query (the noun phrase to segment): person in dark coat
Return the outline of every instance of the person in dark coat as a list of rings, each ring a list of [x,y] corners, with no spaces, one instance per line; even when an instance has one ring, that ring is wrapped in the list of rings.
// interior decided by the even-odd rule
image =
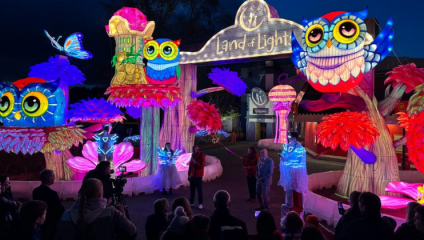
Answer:
[[[256,174],[257,164],[259,157],[256,152],[256,148],[254,147],[249,147],[248,149],[248,153],[246,156],[242,157],[242,166],[245,172],[246,178],[247,176],[247,181],[249,193],[249,199],[246,201],[254,201],[256,198]]]
[[[13,200],[13,196],[11,191],[9,177],[5,176],[0,176],[0,233],[3,239],[9,239],[10,235],[9,235],[12,228],[13,222],[19,218],[19,211],[22,204],[19,202]]]
[[[251,239],[252,240],[284,240],[284,238],[281,231],[277,229],[273,215],[268,211],[261,211],[258,216],[256,226],[257,234],[253,235]]]
[[[247,239],[248,234],[247,229],[245,222],[231,215],[229,210],[231,201],[230,198],[230,194],[224,190],[220,190],[215,193],[214,198],[214,205],[216,209],[210,218],[211,219],[210,224],[208,235],[212,240],[221,240],[221,227],[226,226],[234,227],[238,226],[242,228],[242,232],[240,233],[240,237],[237,239]]]
[[[45,222],[48,207],[46,203],[42,201],[35,200],[24,203],[20,212],[21,214],[20,227],[19,232],[14,234],[19,236],[18,240],[40,240],[45,239],[40,228]]]
[[[113,189],[110,172],[111,172],[111,166],[109,161],[102,161],[97,164],[97,165],[95,169],[88,172],[85,176],[83,180],[83,182],[91,178],[97,179],[101,181],[103,185],[103,198],[107,199],[108,203],[111,203],[111,200],[113,196]]]
[[[188,179],[190,183],[190,205],[194,207],[195,192],[197,188],[198,195],[199,209],[203,209],[203,184],[202,179],[204,174],[205,160],[205,154],[204,154],[200,151],[198,146],[193,146],[193,150],[191,159],[189,165],[188,175]]]
[[[361,212],[359,208],[359,197],[361,193],[357,191],[352,191],[349,197],[349,203],[351,207],[342,216],[337,224],[335,231],[334,240],[339,240],[343,239],[345,233],[347,228],[352,221],[357,219],[361,216]]]
[[[56,191],[52,190],[50,186],[54,184],[55,178],[55,174],[53,170],[45,169],[40,172],[40,180],[42,184],[38,187],[34,189],[32,194],[33,200],[37,200],[45,202],[48,205],[46,219],[44,223],[41,227],[41,230],[43,234],[43,240],[53,240],[56,229],[57,224],[60,220],[62,215],[65,210]]]
[[[391,226],[386,222],[382,220],[381,215],[381,202],[380,198],[376,195],[370,192],[363,192],[359,198],[359,207],[361,211],[361,217],[355,220],[350,223],[346,230],[346,234],[341,238],[344,240],[377,240],[375,239],[384,240],[394,240],[394,233]]]
[[[169,206],[168,200],[164,198],[160,199],[159,199],[154,202],[154,214],[148,216],[146,222],[145,226],[146,232],[146,239],[149,240],[159,240],[164,232],[165,232],[169,225],[169,223],[167,220],[167,214]]]
[[[396,240],[404,240],[408,239],[412,240],[419,239],[418,236],[420,236],[419,231],[416,229],[414,221],[415,212],[415,208],[421,206],[418,202],[409,202],[406,209],[406,216],[405,223],[401,224],[397,230],[396,229],[395,236]]]

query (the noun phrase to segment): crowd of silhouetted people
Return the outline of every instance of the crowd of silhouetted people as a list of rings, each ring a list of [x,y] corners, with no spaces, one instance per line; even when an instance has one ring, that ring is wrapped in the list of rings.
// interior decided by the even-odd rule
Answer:
[[[259,212],[256,222],[256,229],[247,229],[245,221],[230,214],[231,198],[230,193],[224,190],[220,190],[215,193],[213,200],[215,209],[211,216],[200,214],[193,214],[189,200],[183,197],[179,197],[173,200],[170,207],[168,200],[163,198],[156,200],[153,205],[154,213],[147,217],[145,227],[146,236],[141,236],[142,239],[153,240],[243,240],[338,240],[404,240],[424,240],[424,207],[416,202],[408,203],[406,221],[400,226],[396,226],[396,221],[389,217],[381,217],[381,202],[378,196],[369,192],[352,192],[349,199],[350,208],[344,213],[338,223],[334,234],[321,224],[318,218],[313,215],[303,214],[303,219],[298,213],[291,211],[283,217],[278,225],[270,211],[266,209]],[[0,176],[1,189],[0,200],[0,238],[6,240],[11,239],[34,240],[87,240],[100,239],[104,240],[123,239],[135,239],[137,235],[137,228],[126,216],[122,206],[110,206],[104,195],[103,182],[95,178],[85,179],[82,184],[78,198],[69,210],[65,210],[61,203],[58,194],[49,187],[54,183],[55,175],[52,170],[46,169],[40,173],[41,185],[33,190],[33,200],[22,204],[14,199],[11,191],[9,177]]]

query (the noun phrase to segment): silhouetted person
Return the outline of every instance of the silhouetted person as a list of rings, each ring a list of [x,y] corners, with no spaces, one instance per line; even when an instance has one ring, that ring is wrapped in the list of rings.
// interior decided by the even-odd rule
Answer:
[[[421,235],[420,238],[416,238],[419,239],[424,239],[424,206],[420,206],[416,208],[415,207],[415,212],[414,221],[416,229],[418,230]]]
[[[391,226],[381,219],[381,202],[380,198],[376,195],[370,192],[363,192],[359,198],[359,207],[361,211],[361,217],[351,222],[347,228],[346,233],[342,239],[351,240],[373,240],[377,239],[382,240],[390,240],[394,239],[394,233]]]
[[[148,216],[146,222],[145,226],[146,234],[146,239],[149,240],[159,240],[163,233],[167,228],[169,226],[169,222],[167,220],[167,214],[169,206],[168,200],[164,198],[160,199],[159,199],[154,202],[154,214]]]
[[[324,240],[324,238],[321,233],[316,227],[310,226],[309,227],[308,225],[304,227],[302,231],[300,240]]]
[[[297,212],[291,211],[290,210],[281,220],[281,229],[285,240],[288,240],[299,239],[300,237],[303,226],[303,221],[302,219]]]
[[[357,219],[361,217],[361,212],[359,208],[359,197],[361,193],[357,191],[352,191],[349,197],[349,203],[351,208],[348,209],[343,215],[340,219],[336,227],[335,232],[334,240],[339,240],[343,239],[347,228],[352,221]],[[335,213],[338,214],[340,213]]]
[[[406,216],[405,223],[401,224],[395,233],[395,238],[398,240],[409,239],[413,240],[420,236],[420,232],[416,229],[414,221],[415,212],[415,208],[422,206],[417,202],[409,202],[407,205],[406,212]]]
[[[21,214],[20,227],[19,232],[14,233],[15,237],[18,235],[20,240],[38,240],[45,239],[41,231],[40,227],[45,223],[47,210],[48,208],[47,204],[43,201],[33,200],[23,204],[20,214]]]
[[[214,205],[216,209],[213,213],[211,217],[209,232],[208,234],[211,240],[221,240],[221,227],[228,226],[232,227],[237,226],[241,227],[243,231],[239,234],[241,235],[239,239],[247,239],[247,233],[248,235],[247,228],[245,222],[231,215],[229,210],[231,202],[230,195],[227,191],[223,190],[215,192],[214,199]]]
[[[56,229],[57,223],[59,222],[62,215],[65,210],[56,191],[52,190],[50,186],[54,184],[55,178],[55,174],[53,170],[45,169],[40,172],[40,177],[41,185],[33,190],[32,197],[33,195],[33,200],[39,200],[44,202],[48,205],[46,219],[44,223],[41,227],[41,230],[43,234],[43,240],[53,240]]]
[[[102,161],[97,164],[96,168],[88,172],[85,176],[83,180],[84,183],[87,179],[93,178],[97,179],[101,181],[103,186],[103,197],[107,199],[110,203],[113,196],[113,189],[110,171],[111,173],[111,165],[109,161]]]
[[[3,239],[9,239],[10,235],[9,235],[12,227],[13,221],[18,218],[19,210],[22,204],[19,202],[13,200],[13,196],[11,191],[9,177],[5,176],[0,176],[0,233]]]
[[[257,220],[256,227],[257,234],[253,235],[251,239],[252,240],[284,240],[283,236],[281,232],[276,226],[274,218],[272,214],[268,211],[261,211],[258,216]]]
[[[112,206],[107,205],[106,199],[103,196],[103,186],[100,180],[96,179],[88,179],[82,183],[82,186],[80,192],[80,196],[72,206],[70,210],[66,210],[57,226],[57,230],[55,236],[55,240],[88,240],[99,239],[104,240],[127,239],[135,239],[136,235],[136,228],[134,224],[125,217],[123,207],[119,210]]]
[[[192,210],[188,200],[184,197],[178,197],[172,201],[171,208],[171,213],[169,213],[167,217],[167,221],[170,222],[173,220],[175,211],[178,206],[183,207],[185,213],[188,218],[190,219],[192,215]]]

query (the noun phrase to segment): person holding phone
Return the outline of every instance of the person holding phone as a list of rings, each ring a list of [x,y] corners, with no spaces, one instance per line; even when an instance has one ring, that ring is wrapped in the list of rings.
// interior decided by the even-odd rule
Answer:
[[[278,184],[284,188],[285,194],[285,203],[281,207],[281,217],[284,217],[290,210],[293,206],[293,191],[299,192],[302,196],[302,207],[303,209],[304,195],[308,190],[308,178],[306,166],[306,151],[298,140],[299,136],[297,132],[291,132],[288,137],[288,143],[283,145],[283,150],[280,154],[280,179]]]
[[[188,175],[188,179],[190,183],[190,205],[194,207],[195,191],[197,188],[198,195],[199,209],[203,209],[203,196],[202,179],[204,174],[205,158],[206,155],[202,153],[199,149],[199,147],[195,145],[192,150],[193,150],[191,159],[189,165]]]
[[[166,189],[169,188],[169,195],[172,195],[172,189],[181,184],[182,184],[178,171],[175,165],[174,150],[171,149],[171,145],[168,141],[165,145],[163,151],[166,153],[163,158],[161,157],[160,161],[160,165],[156,176],[153,184],[155,187],[162,188],[164,195],[168,195]]]

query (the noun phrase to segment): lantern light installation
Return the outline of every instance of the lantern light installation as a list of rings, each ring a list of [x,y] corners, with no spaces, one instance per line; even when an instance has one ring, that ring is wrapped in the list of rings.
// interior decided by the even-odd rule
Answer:
[[[232,94],[240,97],[240,96],[244,95],[247,88],[247,86],[239,76],[237,72],[233,72],[228,69],[223,68],[223,69],[218,68],[214,68],[211,73],[208,74],[208,76],[213,82],[213,83],[218,85],[220,87],[214,87],[200,90],[196,92],[191,93],[192,98],[197,98],[206,94],[217,91],[226,90]]]
[[[367,29],[364,21],[368,13],[368,9],[358,12],[332,12],[318,18],[303,20],[304,29],[300,45],[292,33],[292,60],[295,65],[303,74],[307,76],[308,81],[317,91],[324,92],[346,92],[359,84],[362,80],[364,74],[368,72],[380,62],[392,51],[393,45],[393,25],[392,18],[389,19],[385,27],[374,41],[371,35],[367,33]]]
[[[381,200],[381,204],[382,208],[389,209],[396,209],[405,208],[409,202],[413,202],[415,201],[423,205],[424,205],[424,185],[421,183],[412,183],[412,184],[404,182],[391,182],[386,186],[385,191],[395,193],[400,193],[404,195],[411,197],[407,198],[388,196],[379,196]]]
[[[317,129],[315,134],[317,138],[317,142],[322,144],[325,147],[330,147],[334,151],[339,145],[345,152],[350,148],[359,156],[364,163],[368,164],[372,164],[376,162],[376,156],[372,153],[363,148],[369,146],[376,141],[376,139],[379,135],[378,131],[373,122],[369,118],[366,113],[350,112],[342,112],[323,117],[323,121],[317,125]]]
[[[126,166],[126,170],[129,172],[134,172],[136,173],[142,171],[147,165],[146,163],[138,159],[131,159],[133,155],[133,146],[128,142],[123,142],[115,145],[113,153],[113,160],[114,171],[116,175],[120,174],[119,168],[122,166]],[[88,141],[84,144],[82,153],[84,157],[74,157],[67,160],[67,164],[76,172],[85,174],[89,171],[94,169],[98,162],[98,142]],[[83,174],[79,177],[82,178]]]
[[[206,130],[208,134],[215,133],[222,128],[222,124],[221,117],[214,105],[200,101],[192,101],[187,107],[187,111],[188,109],[187,115],[191,122],[195,124],[194,128],[190,129],[190,132],[194,133],[200,130]]]
[[[169,107],[173,107],[180,103],[182,99],[180,87],[171,85],[177,81],[180,75],[179,60],[179,40],[173,41],[166,39],[162,39],[152,40],[152,35],[154,28],[154,22],[148,21],[145,15],[137,9],[124,7],[116,12],[109,21],[106,30],[109,36],[115,38],[116,46],[116,53],[112,60],[112,63],[116,70],[110,86],[105,93],[109,95],[108,101],[119,107],[132,107],[139,108],[141,112],[140,137],[140,158],[147,162],[148,168],[141,174],[144,176],[156,174],[158,158],[156,148],[159,143],[159,139],[160,115],[159,108],[165,109]],[[147,66],[144,64],[147,59]],[[147,77],[145,71],[147,68]]]
[[[277,143],[287,143],[287,118],[291,110],[292,103],[296,98],[296,92],[294,88],[288,85],[277,85],[270,90],[269,94],[269,98],[272,103],[273,101],[273,109],[276,113],[276,134],[274,142]]]

